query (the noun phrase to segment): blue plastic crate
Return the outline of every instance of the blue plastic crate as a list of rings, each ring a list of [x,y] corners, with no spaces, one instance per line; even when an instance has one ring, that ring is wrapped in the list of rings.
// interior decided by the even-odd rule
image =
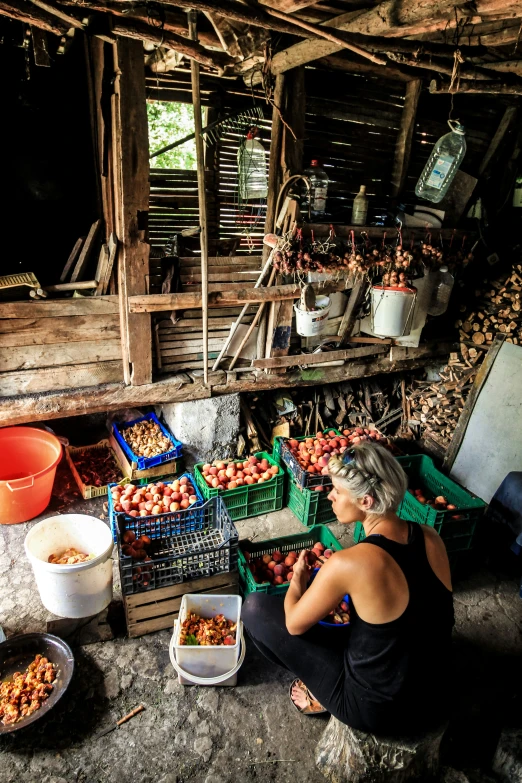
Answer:
[[[168,512],[157,515],[152,515],[145,517],[132,517],[125,514],[127,529],[135,530],[130,523],[131,519],[134,522],[138,521],[146,523],[147,530],[140,528],[142,533],[146,533],[151,539],[160,537],[167,524],[171,529],[173,521],[185,523],[189,522],[197,526],[202,515],[201,512],[196,512],[204,504],[205,500],[192,474],[186,472],[180,476],[178,480],[184,476],[188,478],[193,486],[198,499],[193,505],[188,508],[175,512]],[[111,489],[117,484],[110,484],[108,488],[108,502],[109,520],[114,542],[117,543],[116,515],[123,512],[115,512],[113,503]],[[168,485],[173,483],[175,479],[164,483]]]
[[[140,517],[134,518],[118,513],[124,530],[131,530],[139,537],[145,534],[152,538],[152,530],[156,535],[148,549],[150,561],[135,561],[130,555],[123,555],[120,530],[118,533],[118,549],[121,585],[124,596],[139,593],[237,570],[238,550],[238,533],[222,499],[215,496],[197,509],[191,508],[184,511],[155,517],[156,527],[151,528],[151,518]]]
[[[169,461],[181,457],[182,453],[182,443],[175,439],[175,438],[158,419],[155,413],[149,413],[133,421],[121,423],[113,422],[113,432],[114,436],[130,462],[135,464],[139,470],[144,470]],[[122,431],[144,420],[152,421],[159,425],[164,435],[172,441],[174,447],[169,451],[153,457],[144,457],[135,455],[124,439],[121,434]]]

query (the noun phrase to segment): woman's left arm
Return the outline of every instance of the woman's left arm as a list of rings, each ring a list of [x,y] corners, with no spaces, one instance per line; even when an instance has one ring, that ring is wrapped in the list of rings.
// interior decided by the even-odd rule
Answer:
[[[334,554],[320,569],[309,587],[308,582],[311,570],[307,564],[305,557],[306,553],[303,549],[294,567],[294,574],[285,597],[284,607],[287,631],[292,635],[300,635],[304,633],[319,621],[325,618],[331,610],[335,608],[347,592],[346,585],[346,569],[344,553]]]

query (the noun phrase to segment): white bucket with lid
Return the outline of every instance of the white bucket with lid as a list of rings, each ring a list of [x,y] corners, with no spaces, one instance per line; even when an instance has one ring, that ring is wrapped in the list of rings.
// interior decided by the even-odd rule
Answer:
[[[371,311],[372,315],[372,332],[378,336],[387,337],[399,337],[409,334],[416,300],[417,290],[413,287],[387,287],[376,285],[372,287]]]
[[[174,632],[170,643],[169,652],[172,665],[178,673],[178,681],[182,684],[217,685],[237,685],[237,672],[242,664],[245,656],[245,645],[241,620],[240,620],[242,600],[238,595],[184,594],[179,612],[179,619],[174,622]],[[235,645],[214,645],[204,646],[180,645],[180,632],[182,623],[191,611],[203,618],[210,618],[222,613],[228,619],[237,624],[236,641]]]
[[[28,532],[24,543],[26,555],[31,564],[42,602],[46,609],[59,617],[70,618],[80,618],[92,616],[106,608],[112,599],[113,590],[112,573],[112,562],[113,541],[110,529],[101,519],[81,514],[69,514],[46,519],[38,523]],[[73,548],[82,553],[95,555],[93,559],[81,563],[66,565],[48,563],[50,554],[62,554],[67,548]]]
[[[299,303],[294,304],[294,308],[296,316],[296,330],[299,335],[306,337],[316,336],[322,333],[326,325],[331,305],[331,299],[327,296],[316,296],[315,309],[308,311],[300,309]]]

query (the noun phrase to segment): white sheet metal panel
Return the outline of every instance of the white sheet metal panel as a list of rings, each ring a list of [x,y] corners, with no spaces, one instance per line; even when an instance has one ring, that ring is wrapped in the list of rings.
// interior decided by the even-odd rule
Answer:
[[[507,474],[512,471],[522,471],[522,347],[505,342],[501,347],[477,400],[450,474],[455,480],[488,503]]]

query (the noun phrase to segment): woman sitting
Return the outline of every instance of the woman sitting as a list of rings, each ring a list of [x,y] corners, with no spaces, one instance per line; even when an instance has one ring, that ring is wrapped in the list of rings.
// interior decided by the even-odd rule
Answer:
[[[397,461],[380,445],[363,443],[346,451],[341,457],[331,457],[328,466],[334,487],[329,496],[339,523],[363,522],[366,538],[356,546],[334,553],[323,565],[309,586],[310,571],[303,550],[296,563],[284,602],[275,596],[250,594],[243,605],[243,621],[256,646],[271,661],[284,667],[298,677],[290,690],[293,703],[304,715],[327,711],[353,728],[380,734],[402,734],[431,727],[444,718],[448,709],[447,678],[454,618],[450,569],[444,544],[433,528],[402,520],[395,514],[407,488],[407,477]],[[350,595],[350,625],[345,628],[317,626],[343,599],[346,593]]]

